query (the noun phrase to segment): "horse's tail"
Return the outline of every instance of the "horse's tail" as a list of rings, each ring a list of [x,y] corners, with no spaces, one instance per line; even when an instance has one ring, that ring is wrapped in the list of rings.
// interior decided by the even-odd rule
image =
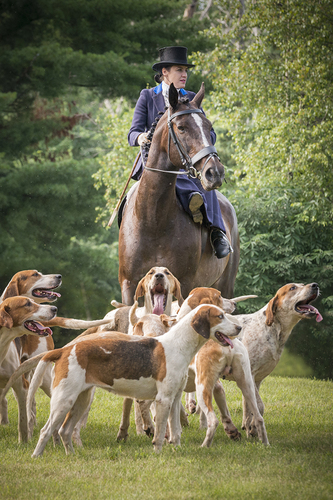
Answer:
[[[33,403],[35,394],[41,384],[46,370],[50,363],[56,361],[60,358],[62,353],[62,349],[57,349],[43,354],[42,358],[39,362],[32,378],[29,389],[26,404],[28,420],[28,428],[32,428],[31,424],[31,420],[35,417],[33,413],[32,408]]]

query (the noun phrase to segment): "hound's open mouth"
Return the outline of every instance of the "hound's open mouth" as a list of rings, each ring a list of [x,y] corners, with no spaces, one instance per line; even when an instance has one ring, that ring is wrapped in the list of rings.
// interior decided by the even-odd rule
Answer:
[[[167,299],[167,291],[163,286],[162,284],[157,284],[152,288],[151,293],[151,298],[153,306],[153,313],[159,315],[163,314],[165,310]]]
[[[316,321],[319,322],[323,320],[323,319],[320,313],[315,307],[309,303],[317,298],[317,294],[314,294],[307,300],[302,301],[297,303],[295,307],[295,311],[305,317],[308,318],[316,317]]]
[[[40,288],[42,289],[34,289],[32,293],[33,296],[37,298],[41,298],[46,299],[49,301],[53,301],[62,296],[61,295],[61,294],[52,290],[53,289],[44,289]]]
[[[53,334],[51,333],[53,333],[51,329],[47,327],[45,327],[41,324],[37,322],[32,320],[29,320],[24,323],[24,327],[28,330],[37,334],[37,335],[44,336],[48,336]]]
[[[215,331],[215,336],[220,343],[224,346],[226,347],[230,346],[232,348],[234,347],[232,342],[230,338],[225,335],[221,332],[217,331],[216,333]]]

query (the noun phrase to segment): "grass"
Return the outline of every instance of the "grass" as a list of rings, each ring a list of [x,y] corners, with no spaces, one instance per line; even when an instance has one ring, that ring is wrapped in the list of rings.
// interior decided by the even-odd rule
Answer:
[[[30,457],[38,438],[39,430],[48,417],[49,399],[39,391],[37,395],[38,427],[30,444],[17,444],[17,409],[13,395],[9,397],[10,425],[0,428],[0,499],[112,499],[177,500],[228,499],[254,499],[258,500],[285,499],[333,499],[333,454],[332,409],[333,382],[300,378],[283,378],[276,376],[267,378],[260,389],[266,406],[265,413],[266,428],[271,446],[266,448],[255,440],[246,438],[244,431],[241,442],[231,442],[224,433],[222,425],[218,427],[212,447],[208,449],[200,448],[205,432],[199,429],[198,416],[190,415],[190,426],[183,430],[181,448],[165,445],[160,455],[154,454],[150,438],[136,435],[133,417],[127,443],[118,444],[115,440],[121,414],[122,400],[101,390],[97,392],[87,426],[81,433],[84,447],[76,450],[76,455],[66,456],[62,446],[56,448],[49,442],[42,458],[34,459]],[[229,382],[225,384],[229,408],[234,422],[240,429],[242,416],[240,392],[235,383]]]

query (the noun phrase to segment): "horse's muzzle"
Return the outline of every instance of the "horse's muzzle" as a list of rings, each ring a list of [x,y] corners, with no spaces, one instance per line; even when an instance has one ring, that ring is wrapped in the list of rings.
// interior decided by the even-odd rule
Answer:
[[[206,167],[202,173],[202,184],[205,190],[207,191],[219,188],[221,186],[224,179],[224,166],[216,158],[212,159],[208,163]]]

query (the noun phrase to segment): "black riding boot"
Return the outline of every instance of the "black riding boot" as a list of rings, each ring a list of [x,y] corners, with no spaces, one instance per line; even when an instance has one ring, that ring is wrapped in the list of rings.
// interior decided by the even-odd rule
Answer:
[[[212,229],[210,236],[211,243],[213,247],[215,255],[219,259],[226,257],[228,254],[233,252],[233,250],[227,237],[225,233],[219,229]]]

